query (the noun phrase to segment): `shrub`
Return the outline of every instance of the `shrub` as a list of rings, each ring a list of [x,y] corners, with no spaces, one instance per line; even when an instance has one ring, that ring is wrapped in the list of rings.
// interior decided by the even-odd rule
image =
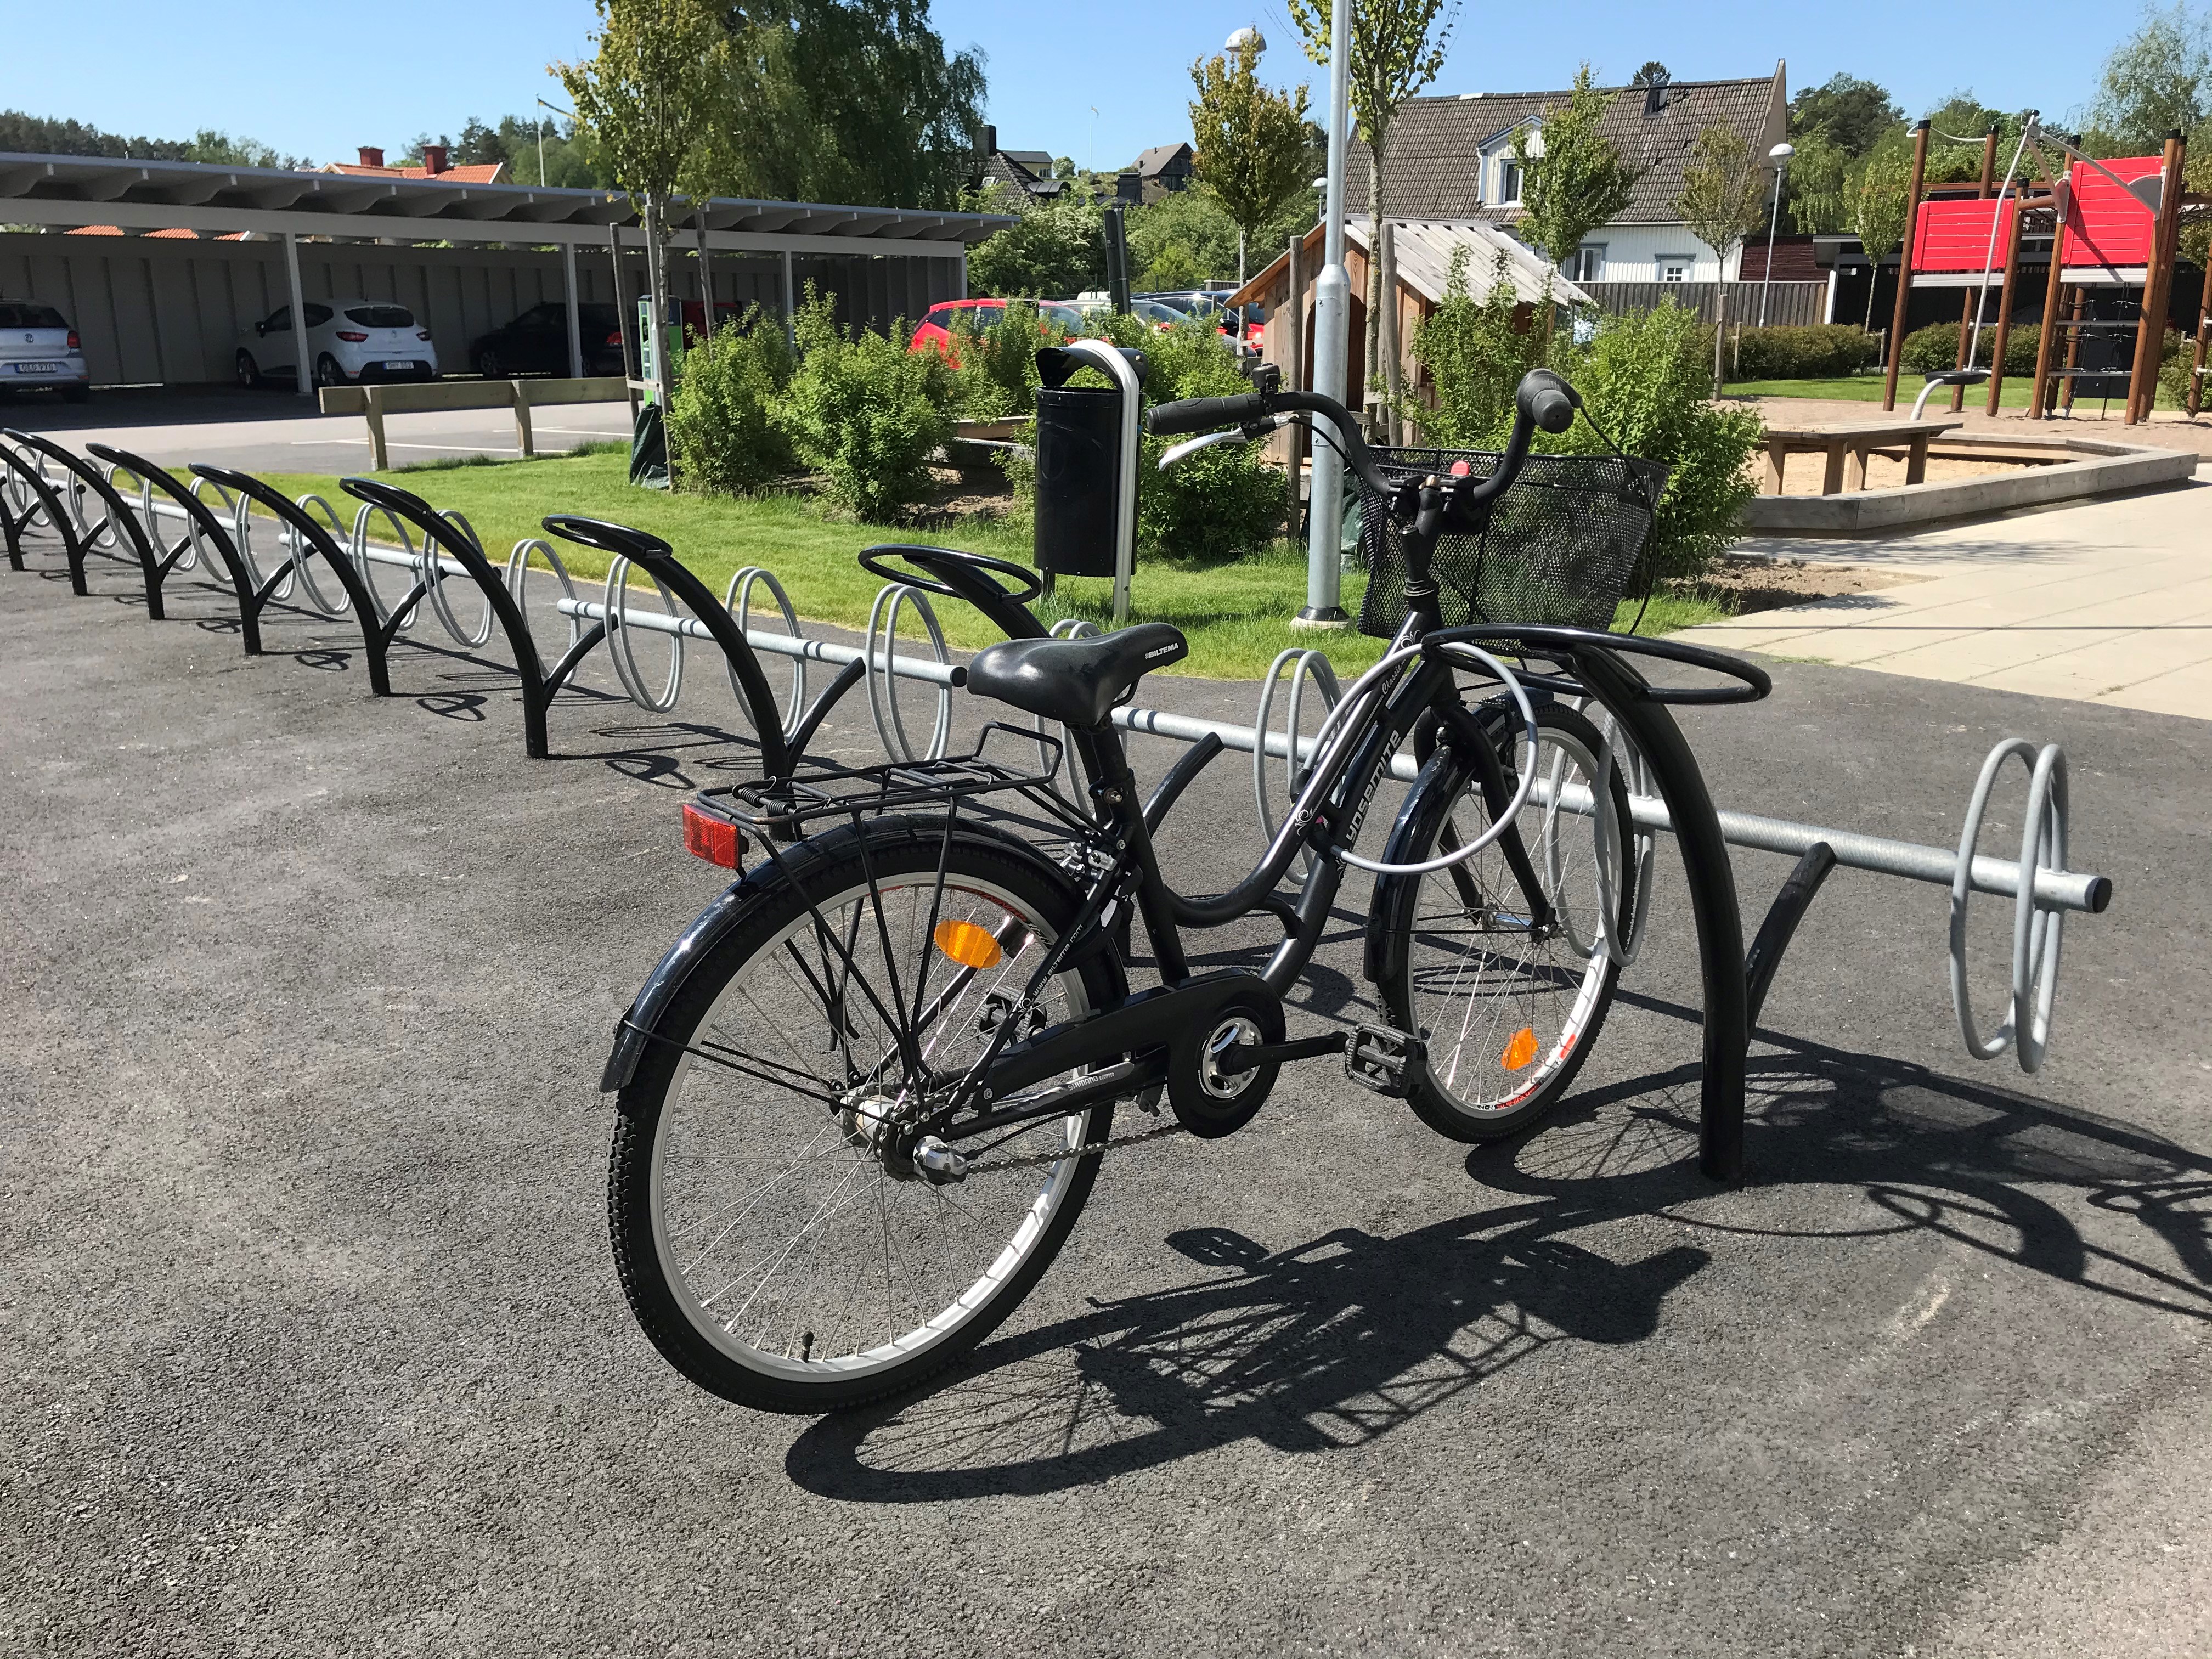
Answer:
[[[1137,538],[1142,554],[1210,564],[1263,551],[1282,527],[1286,492],[1280,471],[1267,465],[1257,445],[1223,445],[1203,452],[1164,474],[1158,462],[1170,441],[1147,436],[1141,438]],[[1184,398],[1233,395],[1250,389],[1231,347],[1212,326],[1198,321],[1158,331],[1133,316],[1111,315],[1100,319],[1101,330],[1115,343],[1144,351],[1148,364],[1142,399],[1146,406]],[[1034,505],[1034,465],[1017,459],[1006,466],[1018,500],[1017,516],[1028,516]],[[1099,371],[1085,368],[1070,384],[1106,386]]]
[[[1857,325],[1821,325],[1747,328],[1729,342],[1734,379],[1750,380],[1828,378],[1849,375],[1881,361],[1880,341]]]
[[[1038,377],[1035,359],[1039,346],[1061,343],[1066,334],[1056,324],[1040,319],[1036,307],[1016,301],[1006,306],[1002,322],[978,331],[973,325],[971,312],[957,313],[952,328],[953,343],[948,360],[951,412],[959,419],[995,420],[1033,414]]]
[[[1610,453],[1591,422],[1629,453],[1666,465],[1669,476],[1658,507],[1650,550],[1657,573],[1669,577],[1697,574],[1736,535],[1743,507],[1756,489],[1746,468],[1762,428],[1755,415],[1714,404],[1710,331],[1670,299],[1651,312],[1603,318],[1589,342],[1577,346],[1568,330],[1556,330],[1548,345],[1549,362],[1582,392],[1590,416],[1557,437],[1540,436],[1536,447],[1551,453]],[[1545,359],[1547,349],[1539,333],[1515,331],[1510,289],[1502,284],[1480,305],[1468,297],[1464,257],[1455,256],[1443,301],[1415,333],[1414,343],[1435,406],[1409,404],[1405,410],[1429,441],[1447,447],[1495,451],[1505,444],[1514,420],[1513,392],[1522,374]]]
[[[1105,275],[1102,212],[1097,202],[1071,189],[1050,202],[1036,201],[1024,192],[994,192],[988,205],[994,211],[1013,211],[1017,222],[975,246],[969,258],[969,293],[977,296],[1060,297],[1103,284]]]
[[[776,403],[793,376],[793,356],[781,324],[754,305],[739,319],[722,323],[708,342],[687,353],[680,381],[671,398],[666,423],[670,450],[678,488],[702,493],[741,495],[758,489],[792,465],[791,446],[775,419]]]
[[[779,408],[779,422],[803,460],[825,475],[827,494],[836,506],[864,520],[885,520],[924,496],[930,483],[927,459],[949,436],[950,369],[939,352],[907,350],[909,331],[901,323],[888,337],[864,328],[848,336],[836,322],[832,299],[817,295],[811,284],[795,324],[801,358]]]
[[[1949,371],[1956,368],[1961,326],[1954,321],[1929,325],[1906,335],[1900,362],[1905,372],[1921,375]],[[2033,374],[2039,341],[2038,329],[2014,327],[2008,339],[2004,368],[2008,376]],[[1975,360],[1976,367],[1990,368],[1996,342],[1994,324],[1985,324],[1980,333]]]

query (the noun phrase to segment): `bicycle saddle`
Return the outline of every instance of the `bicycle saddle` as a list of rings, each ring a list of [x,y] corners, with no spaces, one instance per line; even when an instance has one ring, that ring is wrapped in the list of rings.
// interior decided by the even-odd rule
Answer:
[[[1166,623],[1137,625],[1098,637],[1077,640],[1036,639],[1009,641],[984,649],[968,666],[968,690],[1071,727],[1091,728],[1104,725],[1112,709],[1149,670],[1182,659],[1188,653],[1187,640],[1178,629]]]

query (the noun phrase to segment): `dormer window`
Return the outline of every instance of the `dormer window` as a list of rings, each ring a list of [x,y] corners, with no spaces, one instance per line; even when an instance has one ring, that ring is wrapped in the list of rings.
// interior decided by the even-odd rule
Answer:
[[[1517,160],[1509,158],[1500,161],[1498,172],[1498,204],[1502,206],[1519,204],[1522,198],[1523,169]]]

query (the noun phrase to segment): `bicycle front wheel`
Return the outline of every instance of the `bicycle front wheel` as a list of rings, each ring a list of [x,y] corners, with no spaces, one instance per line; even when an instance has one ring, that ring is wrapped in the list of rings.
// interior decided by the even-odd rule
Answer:
[[[811,1413],[848,1407],[915,1384],[973,1347],[1020,1303],[1061,1246],[1090,1193],[1111,1105],[1027,1125],[994,1144],[959,1183],[935,1185],[896,1152],[896,1132],[978,1055],[996,1021],[1018,1018],[1021,1030],[1080,1018],[1121,994],[1120,964],[1105,954],[1054,977],[1033,1007],[1016,1005],[1041,956],[1072,922],[1081,899],[1067,878],[1017,842],[967,830],[946,845],[941,824],[888,818],[821,837],[786,855],[796,878],[765,881],[750,911],[708,952],[659,1024],[621,1103],[610,1177],[610,1220],[620,1278],[640,1325],[670,1364],[707,1389],[757,1409]]]
[[[1465,1143],[1498,1139],[1528,1127],[1565,1096],[1598,1037],[1620,975],[1601,939],[1626,939],[1634,908],[1634,874],[1627,793],[1615,767],[1609,783],[1625,849],[1607,863],[1611,903],[1601,894],[1595,817],[1553,809],[1531,795],[1516,823],[1547,915],[1539,915],[1500,839],[1462,864],[1417,877],[1389,878],[1380,884],[1374,922],[1390,943],[1377,988],[1392,1024],[1424,1039],[1425,1060],[1408,1079],[1408,1104],[1437,1132]],[[1413,862],[1468,843],[1492,822],[1478,781],[1465,757],[1445,748],[1407,804]],[[1563,794],[1593,790],[1601,738],[1585,717],[1560,705],[1538,708],[1538,741],[1533,756],[1524,736],[1503,757],[1509,790],[1527,766]]]

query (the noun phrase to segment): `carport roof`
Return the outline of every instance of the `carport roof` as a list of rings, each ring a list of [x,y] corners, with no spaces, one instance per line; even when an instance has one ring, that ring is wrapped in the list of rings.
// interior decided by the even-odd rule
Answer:
[[[610,225],[639,236],[639,217],[627,197],[617,191],[453,181],[448,176],[416,179],[178,162],[0,152],[0,222],[303,234],[416,241],[605,242]],[[692,234],[702,217],[711,247],[852,252],[854,240],[939,245],[934,251],[953,252],[1014,222],[1008,216],[714,198],[699,203],[681,198],[671,208],[672,228]]]

